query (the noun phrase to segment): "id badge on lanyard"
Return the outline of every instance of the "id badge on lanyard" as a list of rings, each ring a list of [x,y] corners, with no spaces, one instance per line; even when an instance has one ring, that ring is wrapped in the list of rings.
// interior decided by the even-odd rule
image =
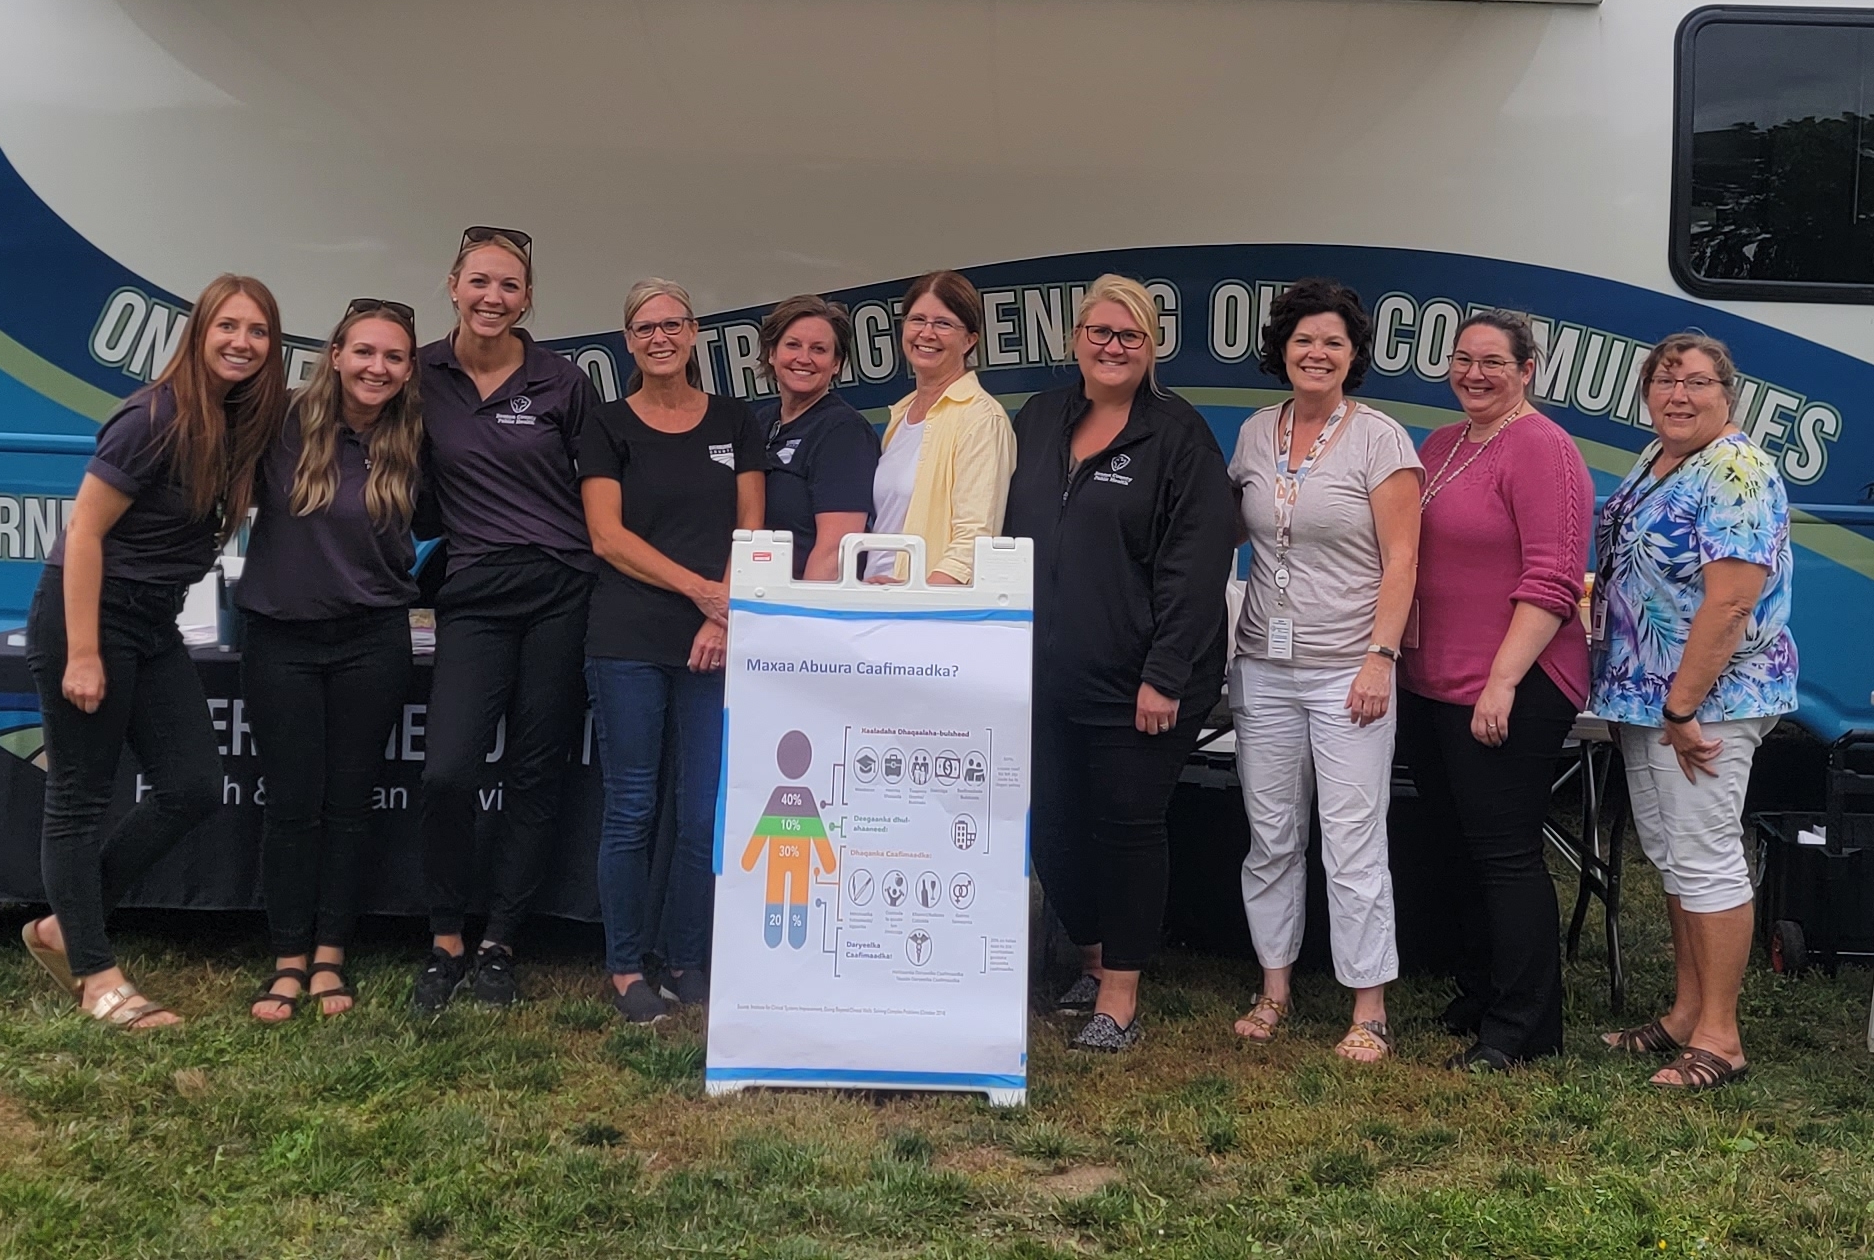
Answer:
[[[1276,591],[1276,609],[1286,610],[1293,575],[1287,564],[1293,536],[1293,516],[1302,486],[1310,472],[1331,446],[1342,423],[1354,405],[1351,400],[1345,400],[1329,419],[1298,468],[1291,472],[1288,463],[1293,430],[1293,403],[1286,404],[1278,417],[1274,438],[1275,458],[1274,499],[1275,551],[1271,579]],[[1268,659],[1285,661],[1294,659],[1294,618],[1288,615],[1271,615],[1265,640]]]
[[[1608,641],[1608,595],[1607,588],[1610,576],[1607,566],[1603,565],[1590,579],[1588,636],[1590,648],[1596,650],[1604,649]]]

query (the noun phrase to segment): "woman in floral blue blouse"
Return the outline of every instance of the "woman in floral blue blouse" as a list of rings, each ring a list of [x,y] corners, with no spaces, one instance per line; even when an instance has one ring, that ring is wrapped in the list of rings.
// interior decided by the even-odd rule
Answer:
[[[1787,495],[1774,461],[1731,421],[1739,384],[1728,350],[1713,338],[1689,332],[1670,336],[1653,349],[1641,371],[1656,437],[1606,504],[1596,534],[1597,571],[1591,614],[1592,712],[1617,723],[1637,833],[1666,890],[1678,985],[1672,1009],[1648,1024],[1604,1036],[1611,1049],[1677,1056],[1650,1079],[1660,1088],[1708,1089],[1742,1077],[1747,1068],[1735,1008],[1751,942],[1753,893],[1743,849],[1742,808],[1754,751],[1780,715],[1796,709],[1797,654],[1788,626],[1792,572]]]

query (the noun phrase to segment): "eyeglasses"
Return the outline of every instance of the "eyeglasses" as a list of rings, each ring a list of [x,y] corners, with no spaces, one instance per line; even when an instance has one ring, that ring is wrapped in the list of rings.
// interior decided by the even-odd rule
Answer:
[[[351,300],[346,309],[345,317],[369,314],[381,310],[389,312],[407,324],[414,326],[415,312],[413,307],[407,304],[386,299],[367,297],[359,297]]]
[[[464,230],[459,251],[472,245],[490,242],[498,238],[507,240],[531,257],[531,235],[517,229],[487,226],[472,226]]]
[[[693,322],[693,317],[673,318],[657,321],[644,321],[633,323],[627,326],[626,333],[640,340],[649,340],[656,332],[661,332],[668,337],[674,337],[681,333],[687,325]]]
[[[1703,394],[1723,387],[1729,383],[1721,379],[1703,375],[1679,378],[1664,374],[1657,374],[1648,379],[1648,387],[1651,391],[1669,396],[1681,386],[1685,388],[1688,394]]]
[[[1455,376],[1462,376],[1474,367],[1490,378],[1500,378],[1512,372],[1519,365],[1512,359],[1497,357],[1475,358],[1464,352],[1456,352],[1450,358],[1450,373]]]
[[[1081,327],[1089,341],[1096,346],[1106,346],[1116,339],[1125,350],[1138,350],[1146,344],[1148,338],[1146,332],[1136,329],[1117,329],[1104,325],[1091,324]]]
[[[946,317],[939,316],[934,318],[919,314],[905,317],[904,324],[907,331],[920,332],[927,330],[935,333],[941,338],[947,338],[963,329],[963,325]]]

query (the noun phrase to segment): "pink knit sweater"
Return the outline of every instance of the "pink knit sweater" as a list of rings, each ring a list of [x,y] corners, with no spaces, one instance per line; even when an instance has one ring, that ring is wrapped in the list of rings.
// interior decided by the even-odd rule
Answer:
[[[1532,414],[1514,421],[1461,475],[1441,488],[1423,514],[1416,595],[1418,646],[1404,649],[1400,684],[1414,693],[1442,702],[1471,705],[1479,698],[1518,601],[1562,617],[1562,625],[1536,662],[1567,696],[1584,706],[1588,692],[1588,653],[1577,604],[1583,592],[1593,508],[1593,488],[1586,464],[1566,432],[1548,418]],[[1429,481],[1455,446],[1464,442],[1465,424],[1440,427],[1425,440],[1420,453]],[[1457,450],[1441,483],[1470,457],[1470,447]]]

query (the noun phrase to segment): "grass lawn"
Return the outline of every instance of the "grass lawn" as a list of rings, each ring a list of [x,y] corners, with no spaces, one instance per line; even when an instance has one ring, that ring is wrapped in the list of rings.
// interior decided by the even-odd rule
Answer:
[[[1345,1026],[1346,1003],[1326,976],[1302,977],[1289,1032],[1271,1049],[1238,1045],[1228,1025],[1253,988],[1253,969],[1212,959],[1168,955],[1146,979],[1147,1042],[1118,1062],[1067,1053],[1067,1022],[1034,1020],[1030,1106],[1004,1113],[968,1097],[769,1092],[712,1100],[701,1095],[702,1021],[692,1015],[646,1030],[623,1028],[600,997],[594,952],[565,950],[522,967],[527,1003],[503,1014],[462,1002],[440,1019],[414,1019],[405,1010],[414,951],[380,946],[358,953],[359,1010],[267,1029],[247,1017],[244,999],[267,966],[254,920],[141,917],[122,943],[132,977],[192,1018],[185,1030],[129,1037],[95,1026],[59,1001],[19,947],[0,947],[0,1254],[7,1257],[904,1256],[1420,1257],[1853,1256],[1874,1248],[1874,1062],[1865,1049],[1869,971],[1785,980],[1753,967],[1744,1002],[1753,1076],[1716,1096],[1668,1097],[1645,1085],[1650,1066],[1601,1054],[1593,1034],[1610,1023],[1597,939],[1570,971],[1569,1054],[1557,1062],[1495,1079],[1458,1077],[1435,1066],[1458,1045],[1431,1024],[1446,990],[1423,977],[1401,983],[1391,1003],[1401,1059],[1373,1070],[1338,1062],[1328,1048]],[[1670,976],[1657,879],[1634,863],[1627,920],[1633,1013],[1645,1016],[1667,992]],[[13,940],[22,915],[7,911],[0,924]]]

